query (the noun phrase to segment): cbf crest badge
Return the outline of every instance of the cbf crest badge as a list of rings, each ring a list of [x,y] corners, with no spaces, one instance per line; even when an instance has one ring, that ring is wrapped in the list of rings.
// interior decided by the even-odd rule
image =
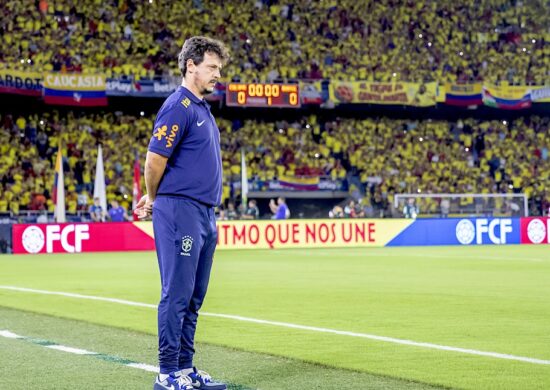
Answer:
[[[185,256],[190,256],[190,252],[192,249],[193,242],[193,238],[190,236],[185,236],[183,237],[182,238],[182,242],[181,244],[182,252],[179,254]]]

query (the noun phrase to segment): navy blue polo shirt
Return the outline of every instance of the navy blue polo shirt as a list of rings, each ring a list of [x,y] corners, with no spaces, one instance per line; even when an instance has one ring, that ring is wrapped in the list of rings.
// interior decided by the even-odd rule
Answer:
[[[222,181],[222,167],[220,145],[220,133],[214,118],[211,113],[209,104],[192,94],[187,88],[181,86],[169,96],[158,112],[148,150],[168,158],[166,169],[160,182],[157,195],[178,196],[193,199],[211,206],[217,206],[221,203]]]
[[[112,208],[109,210],[109,214],[111,218],[111,221],[116,222],[121,222],[125,221],[124,217],[125,211],[123,207],[121,206],[116,207],[118,208]]]

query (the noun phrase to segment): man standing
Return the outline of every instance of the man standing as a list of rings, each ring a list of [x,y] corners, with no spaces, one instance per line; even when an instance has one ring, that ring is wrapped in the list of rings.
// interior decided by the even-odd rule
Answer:
[[[405,218],[414,219],[416,219],[418,215],[419,211],[419,210],[415,203],[415,199],[413,198],[409,198],[403,209],[403,214]]]
[[[90,216],[93,222],[104,222],[106,214],[106,212],[102,207],[100,203],[100,199],[98,197],[94,198],[94,204],[90,207],[89,212],[90,212]]]
[[[278,197],[277,200],[277,204],[275,204],[275,200],[271,199],[269,205],[271,212],[275,215],[273,215],[272,219],[288,219],[290,216],[290,211],[287,206],[284,198],[282,197]]]
[[[223,66],[228,59],[227,49],[221,42],[203,37],[193,37],[185,41],[178,58],[179,68],[183,76],[182,85],[168,97],[158,113],[149,145],[145,166],[145,178],[147,193],[136,206],[136,214],[142,219],[152,214],[156,248],[162,285],[161,299],[158,308],[159,360],[160,372],[155,381],[154,390],[179,390],[198,389],[225,390],[226,384],[213,382],[208,374],[195,368],[193,364],[194,342],[198,313],[206,293],[217,240],[217,234],[214,207],[220,204],[222,188],[222,168],[219,129],[203,96],[213,92]]]
[[[110,220],[113,222],[120,222],[129,221],[130,219],[125,208],[121,206],[118,202],[118,201],[113,199],[111,202],[111,207],[108,212]]]
[[[248,207],[246,210],[246,212],[242,215],[242,219],[248,220],[252,220],[259,219],[259,209],[258,209],[256,200],[250,200],[248,203]]]

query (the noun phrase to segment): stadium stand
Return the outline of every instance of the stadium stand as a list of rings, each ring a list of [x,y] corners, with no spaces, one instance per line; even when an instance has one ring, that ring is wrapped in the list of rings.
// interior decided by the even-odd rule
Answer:
[[[507,81],[511,84],[545,84],[549,81],[550,54],[547,5],[546,1],[486,0],[475,2],[415,0],[389,0],[370,2],[348,0],[283,2],[267,1],[224,2],[212,0],[196,0],[189,2],[115,0],[111,1],[24,1],[10,0],[4,3],[4,11],[0,18],[0,30],[5,46],[0,55],[0,65],[22,70],[82,72],[91,73],[100,71],[108,75],[132,75],[138,77],[149,77],[178,74],[176,59],[183,39],[198,33],[215,36],[230,45],[233,59],[225,71],[227,78],[245,81],[287,79],[334,79],[382,81],[398,80],[416,82],[432,80],[455,82],[482,80],[489,82]]]
[[[253,182],[265,182],[283,176],[323,176],[346,181],[352,194],[361,199],[361,205],[366,216],[390,216],[394,193],[508,193],[526,193],[532,201],[532,212],[539,215],[550,206],[550,156],[550,119],[538,117],[521,118],[510,122],[468,119],[455,122],[428,120],[415,121],[384,118],[358,119],[343,118],[325,122],[311,116],[294,121],[264,122],[253,120],[238,121],[220,120],[224,171],[224,201],[238,202],[239,192],[231,190],[231,183],[240,181],[240,148],[245,148],[249,179]],[[8,141],[0,145],[0,189],[4,196],[0,204],[0,212],[17,212],[22,209],[54,211],[50,193],[59,133],[66,146],[64,163],[68,213],[86,210],[92,201],[92,187],[98,143],[103,144],[108,198],[118,200],[126,208],[131,207],[132,187],[132,166],[136,150],[143,160],[154,118],[111,113],[74,115],[52,111],[41,116],[15,117],[8,115],[1,117],[0,137]],[[433,200],[425,211],[434,211],[438,206]]]
[[[264,81],[309,79],[424,82],[431,80],[454,83],[479,82],[546,85],[550,80],[550,47],[546,1],[484,0],[478,2],[389,0],[373,2],[351,1],[264,1],[227,2],[203,0],[188,2],[114,0],[81,2],[39,0],[32,2],[7,0],[0,18],[0,31],[5,45],[0,53],[0,68],[41,72],[76,72],[145,78],[178,76],[176,58],[184,39],[197,33],[212,35],[229,44],[233,58],[224,71],[225,80]],[[526,117],[512,121],[469,119],[459,121],[337,118],[329,120],[310,115],[295,121],[218,120],[221,131],[225,182],[223,195],[225,203],[239,199],[232,185],[240,174],[240,148],[245,147],[249,177],[258,190],[272,178],[320,176],[345,182],[345,189],[361,202],[347,209],[361,208],[366,216],[393,216],[392,199],[395,192],[523,192],[530,196],[532,212],[539,215],[549,208],[549,117]],[[0,145],[0,213],[17,213],[21,210],[54,210],[50,191],[54,175],[53,164],[59,137],[64,141],[68,214],[87,210],[92,202],[92,187],[98,142],[104,146],[108,199],[116,199],[129,209],[132,195],[131,171],[135,152],[143,159],[154,117],[109,112],[98,114],[87,112],[63,113],[53,110],[43,114],[31,113],[21,116],[2,113],[0,135],[6,141]],[[428,209],[438,206],[428,202]]]

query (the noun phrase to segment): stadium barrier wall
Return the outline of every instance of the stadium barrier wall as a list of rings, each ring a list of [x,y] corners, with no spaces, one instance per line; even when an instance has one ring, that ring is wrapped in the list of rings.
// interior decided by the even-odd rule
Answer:
[[[334,219],[274,221],[270,220],[248,221],[218,221],[218,250],[243,249],[357,247],[412,246],[462,245],[550,244],[550,218],[531,218],[489,218],[409,219]],[[13,254],[35,253],[58,253],[155,250],[152,222],[125,222],[117,223],[37,224],[13,224],[12,239]],[[181,246],[183,251],[190,250],[192,244],[182,238]],[[191,232],[183,235],[192,236]]]

